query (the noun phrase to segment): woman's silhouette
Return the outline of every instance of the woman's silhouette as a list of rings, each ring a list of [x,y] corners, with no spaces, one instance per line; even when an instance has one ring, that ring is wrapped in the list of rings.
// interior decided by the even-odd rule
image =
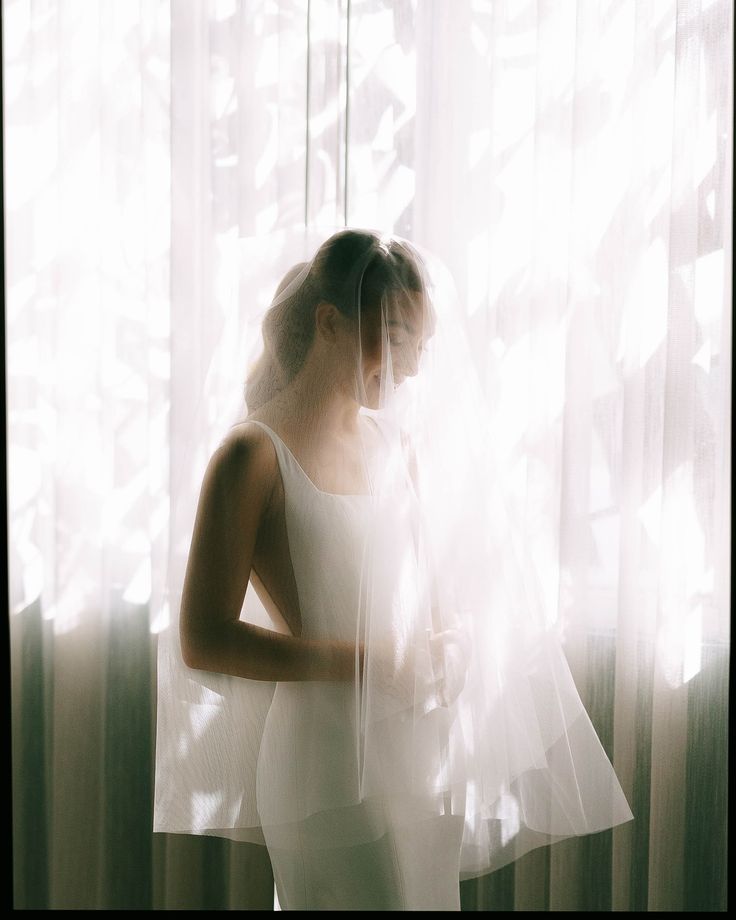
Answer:
[[[538,622],[526,586],[519,584],[486,457],[482,410],[441,292],[414,246],[367,231],[344,230],[327,239],[310,262],[297,264],[284,277],[263,322],[264,351],[246,384],[247,418],[233,426],[211,458],[203,480],[180,603],[179,640],[190,690],[167,694],[159,715],[162,765],[171,725],[190,723],[177,736],[183,762],[199,736],[201,765],[190,795],[165,791],[175,760],[157,770],[157,828],[232,835],[257,824],[268,847],[282,909],[459,910],[459,879],[489,871],[541,843],[608,827],[632,816],[576,692],[562,655]],[[234,736],[243,733],[251,766],[240,771],[225,745],[202,742],[215,710]],[[255,682],[274,687],[257,728],[236,716],[231,702]],[[248,582],[252,582],[275,628],[266,628],[240,619]],[[175,715],[170,696],[187,705]]]

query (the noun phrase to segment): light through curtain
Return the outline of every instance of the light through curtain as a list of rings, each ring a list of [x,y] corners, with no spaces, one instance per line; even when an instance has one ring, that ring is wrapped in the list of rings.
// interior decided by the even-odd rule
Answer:
[[[728,0],[584,0],[562,4],[521,0],[220,0],[200,3],[3,0],[10,608],[12,667],[15,906],[20,907],[268,907],[274,895],[264,850],[212,839],[150,837],[156,634],[167,616],[162,593],[168,543],[177,537],[167,488],[215,446],[201,443],[198,457],[186,456],[198,405],[215,414],[238,402],[245,362],[258,349],[257,330],[239,327],[232,304],[251,293],[232,255],[246,238],[343,223],[397,232],[439,253],[456,279],[479,373],[494,403],[505,472],[537,571],[543,573],[547,614],[559,630],[580,693],[632,806],[636,821],[600,835],[555,844],[462,888],[464,909],[722,909],[725,904],[726,712],[729,607],[733,4]]]

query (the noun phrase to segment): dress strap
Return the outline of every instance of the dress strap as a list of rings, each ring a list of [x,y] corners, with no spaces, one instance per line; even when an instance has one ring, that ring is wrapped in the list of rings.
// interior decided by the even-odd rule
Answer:
[[[264,423],[253,419],[248,419],[248,421],[261,427],[269,436],[274,446],[276,453],[280,471],[284,485],[287,476],[300,478],[301,477],[308,478],[299,464],[291,451],[275,431]]]

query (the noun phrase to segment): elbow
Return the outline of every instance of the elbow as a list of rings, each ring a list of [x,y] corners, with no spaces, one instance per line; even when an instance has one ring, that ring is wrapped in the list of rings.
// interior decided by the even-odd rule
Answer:
[[[187,634],[184,631],[180,631],[180,645],[182,660],[187,667],[196,670],[208,670],[206,650],[203,643],[195,637]]]
[[[187,643],[181,642],[181,651],[182,659],[186,667],[197,670],[202,670],[202,659],[200,654],[196,648]]]

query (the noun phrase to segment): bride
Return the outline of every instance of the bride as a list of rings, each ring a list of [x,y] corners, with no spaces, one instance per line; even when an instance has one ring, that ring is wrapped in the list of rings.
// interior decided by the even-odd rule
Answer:
[[[262,325],[264,351],[246,382],[246,417],[232,427],[211,457],[203,479],[180,598],[177,643],[173,630],[160,642],[155,831],[217,834],[267,845],[282,909],[460,910],[459,881],[491,871],[543,843],[611,827],[633,816],[579,698],[563,656],[520,573],[494,467],[488,416],[442,274],[408,242],[366,231],[343,230],[324,242],[310,261],[294,265],[279,284]],[[242,605],[250,583],[270,618],[269,627],[248,621]]]

